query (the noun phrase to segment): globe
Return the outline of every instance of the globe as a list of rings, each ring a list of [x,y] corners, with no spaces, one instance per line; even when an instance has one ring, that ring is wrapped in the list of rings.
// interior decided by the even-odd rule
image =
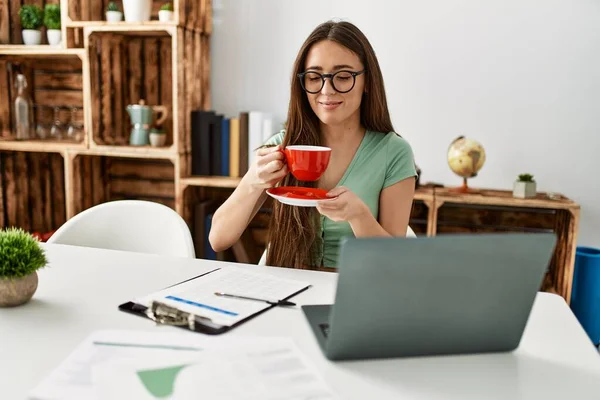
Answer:
[[[447,158],[449,167],[454,173],[463,178],[463,186],[455,190],[462,192],[468,192],[473,191],[468,188],[467,179],[475,177],[484,165],[486,158],[485,150],[481,144],[474,140],[463,136],[459,136],[449,146]]]

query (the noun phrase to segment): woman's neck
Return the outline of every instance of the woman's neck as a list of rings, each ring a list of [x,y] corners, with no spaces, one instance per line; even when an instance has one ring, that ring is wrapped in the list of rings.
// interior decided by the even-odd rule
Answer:
[[[321,137],[323,141],[323,145],[330,147],[337,144],[344,143],[348,144],[357,140],[361,140],[365,133],[365,128],[357,121],[347,121],[349,122],[338,125],[331,125],[321,124],[320,128],[321,132]]]

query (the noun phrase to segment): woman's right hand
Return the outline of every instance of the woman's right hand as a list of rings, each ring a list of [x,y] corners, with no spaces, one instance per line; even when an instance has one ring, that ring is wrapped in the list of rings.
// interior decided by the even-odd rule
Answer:
[[[276,145],[278,146],[261,148],[257,150],[255,161],[253,167],[253,178],[252,186],[257,188],[266,189],[273,187],[287,175],[289,171],[285,161],[285,157],[281,149],[281,145]]]

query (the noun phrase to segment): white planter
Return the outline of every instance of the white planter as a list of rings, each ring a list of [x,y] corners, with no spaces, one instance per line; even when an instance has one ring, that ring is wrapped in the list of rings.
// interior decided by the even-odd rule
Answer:
[[[123,8],[125,17],[125,21],[130,22],[142,22],[149,21],[151,16],[152,0],[123,0]]]
[[[107,11],[106,14],[106,21],[109,22],[118,22],[122,21],[123,15],[123,13],[119,11]]]
[[[159,18],[159,21],[164,22],[168,22],[173,20],[174,12],[172,11],[164,10],[160,10],[158,14]]]
[[[26,30],[22,30],[22,35],[24,44],[27,45],[40,45],[42,36],[40,30],[34,30],[24,29]]]
[[[156,147],[160,147],[165,145],[167,136],[165,133],[149,133],[149,138],[151,146]]]
[[[520,198],[530,198],[536,196],[536,182],[527,182],[515,181],[513,189],[513,197]]]
[[[61,30],[53,29],[48,29],[47,31],[47,35],[48,43],[55,46],[60,45],[62,37],[62,33]]]

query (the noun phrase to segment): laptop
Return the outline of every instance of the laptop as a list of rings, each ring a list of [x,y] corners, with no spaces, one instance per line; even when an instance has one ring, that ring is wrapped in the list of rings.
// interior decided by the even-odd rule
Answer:
[[[347,238],[341,243],[338,282],[334,305],[304,305],[302,309],[325,356],[331,360],[343,360],[500,352],[512,351],[518,347],[535,298],[551,259],[556,240],[554,233],[508,233],[504,234],[466,234],[416,238]]]

